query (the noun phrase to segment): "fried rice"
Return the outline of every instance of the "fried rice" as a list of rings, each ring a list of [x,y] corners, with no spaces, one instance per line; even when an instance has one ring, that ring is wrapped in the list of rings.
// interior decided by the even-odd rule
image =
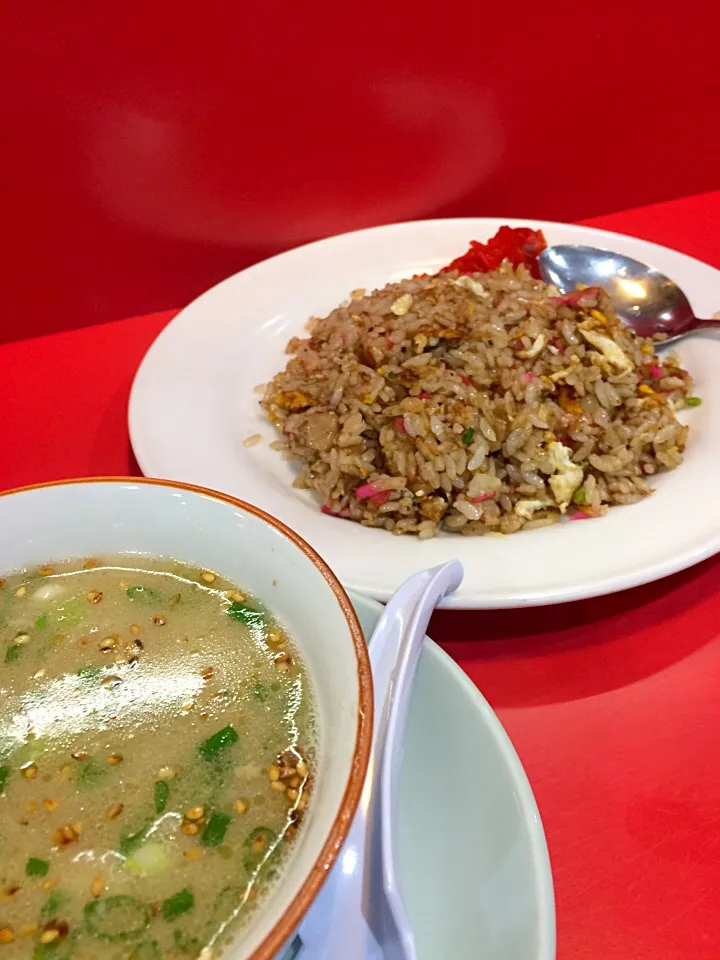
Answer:
[[[470,276],[453,271],[392,283],[371,293],[353,291],[350,300],[324,317],[309,321],[309,338],[290,340],[288,365],[266,386],[261,405],[283,438],[274,445],[301,465],[294,486],[315,491],[326,513],[393,532],[429,538],[441,530],[468,535],[508,534],[561,521],[601,517],[609,506],[634,503],[652,493],[652,476],[681,464],[689,430],[674,415],[687,401],[693,381],[675,358],[656,355],[653,341],[641,339],[617,319],[608,296],[598,287],[565,295],[533,277],[526,267],[505,262],[498,270]]]

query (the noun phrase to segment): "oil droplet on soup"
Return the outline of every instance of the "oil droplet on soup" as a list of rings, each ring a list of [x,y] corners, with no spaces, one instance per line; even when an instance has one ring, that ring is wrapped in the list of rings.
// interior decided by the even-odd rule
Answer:
[[[196,957],[208,946],[216,957],[283,869],[283,863],[309,802],[315,751],[313,697],[306,672],[287,633],[260,601],[215,573],[168,561],[116,557],[45,566],[11,575],[0,583],[0,959],[67,960],[155,960]]]

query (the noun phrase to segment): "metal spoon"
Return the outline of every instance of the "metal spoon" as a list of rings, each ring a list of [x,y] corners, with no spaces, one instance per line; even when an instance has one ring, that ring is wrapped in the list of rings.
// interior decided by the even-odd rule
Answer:
[[[647,337],[662,333],[666,335],[663,346],[673,343],[693,332],[705,329],[720,329],[720,319],[700,319],[696,317],[685,294],[673,281],[656,270],[629,257],[594,247],[578,245],[556,245],[544,250],[539,259],[540,272],[545,282],[555,284],[564,294],[574,290],[577,283],[603,287],[610,296],[619,318],[640,336]]]

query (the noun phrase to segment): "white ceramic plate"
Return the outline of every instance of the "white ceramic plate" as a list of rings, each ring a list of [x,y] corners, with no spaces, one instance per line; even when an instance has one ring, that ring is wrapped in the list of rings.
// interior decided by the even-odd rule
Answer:
[[[677,470],[657,478],[657,494],[638,504],[613,510],[601,521],[553,526],[500,539],[442,535],[429,541],[400,537],[321,514],[312,494],[292,488],[294,468],[267,444],[277,437],[259,408],[255,385],[267,381],[285,365],[284,345],[292,335],[302,335],[308,317],[327,313],[357,287],[371,288],[424,271],[434,271],[464,251],[471,239],[487,239],[504,223],[542,227],[549,243],[583,243],[612,249],[657,267],[684,287],[700,317],[720,309],[720,271],[674,251],[628,237],[577,226],[528,221],[465,219],[397,224],[336,237],[293,250],[237,274],[205,293],[177,316],[152,345],[136,376],[130,403],[130,434],[138,462],[146,475],[181,480],[218,489],[256,504],[291,526],[324,556],[346,586],[384,601],[411,572],[456,557],[466,569],[465,583],[443,605],[463,608],[538,605],[609,593],[662,577],[693,564],[720,550],[720,448],[713,435],[720,421],[720,339],[702,334],[683,343],[678,352],[693,376],[704,405],[683,414],[693,426],[685,463]],[[265,442],[248,450],[242,440],[259,432]]]
[[[407,728],[400,794],[400,861],[402,881],[420,960],[478,960],[555,960],[555,923],[553,888],[544,832],[530,786],[513,746],[487,702],[462,670],[432,641],[427,639],[420,660]],[[351,598],[366,636],[370,636],[379,616],[380,605],[355,594]]]

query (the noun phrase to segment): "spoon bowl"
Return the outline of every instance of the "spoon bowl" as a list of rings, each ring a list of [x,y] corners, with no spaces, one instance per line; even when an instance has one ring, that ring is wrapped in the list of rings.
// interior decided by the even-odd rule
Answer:
[[[683,290],[672,280],[653,268],[629,257],[603,249],[580,245],[557,245],[545,249],[539,259],[540,271],[545,282],[554,284],[564,293],[574,290],[577,284],[603,287],[611,298],[618,317],[641,337],[664,336],[663,345],[668,345],[699,329],[720,329],[720,320],[698,320]]]

